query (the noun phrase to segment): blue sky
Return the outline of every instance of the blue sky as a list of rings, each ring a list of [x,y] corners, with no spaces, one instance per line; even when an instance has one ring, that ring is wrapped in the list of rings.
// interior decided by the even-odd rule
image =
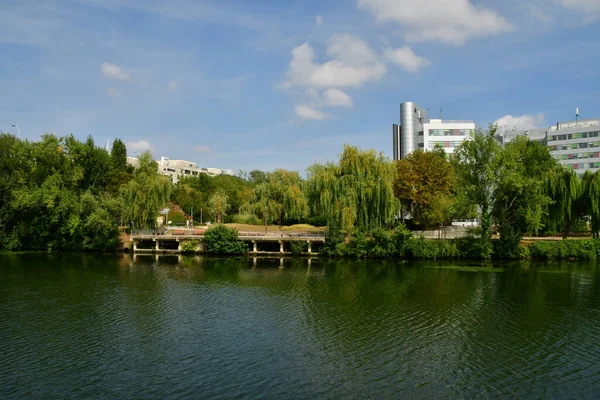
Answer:
[[[600,117],[600,0],[363,0],[293,1],[97,0],[3,0],[0,4],[0,131],[11,131],[16,123],[25,137],[36,141],[45,131],[84,138],[91,134],[100,144],[118,136],[128,144],[130,154],[150,148],[154,155],[196,161],[201,166],[250,170],[284,168],[302,171],[312,163],[336,159],[344,143],[375,149],[391,156],[391,124],[399,121],[399,102],[411,100],[449,119],[472,119],[483,126],[495,121],[524,128],[543,127],[573,118],[577,106],[582,118]]]

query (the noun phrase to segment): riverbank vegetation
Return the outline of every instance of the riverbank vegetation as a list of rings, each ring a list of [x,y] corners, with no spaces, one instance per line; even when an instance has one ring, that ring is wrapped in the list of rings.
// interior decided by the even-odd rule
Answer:
[[[501,148],[495,137],[495,126],[487,131],[479,131],[456,148],[452,158],[439,147],[427,152],[419,149],[401,161],[393,162],[374,151],[345,146],[337,161],[309,166],[304,177],[296,171],[285,170],[240,172],[239,176],[207,176],[182,177],[176,185],[157,171],[157,164],[149,153],[142,154],[135,169],[127,163],[127,149],[121,140],[115,140],[110,151],[96,145],[91,137],[82,142],[71,136],[61,138],[48,134],[36,142],[18,139],[12,135],[0,133],[0,251],[39,250],[78,250],[101,251],[116,249],[123,230],[156,228],[159,209],[170,207],[174,222],[181,224],[193,216],[195,222],[251,224],[262,230],[262,226],[276,224],[282,232],[292,225],[327,231],[324,253],[330,256],[426,259],[430,258],[511,259],[531,257],[593,259],[599,247],[594,240],[551,242],[535,242],[527,246],[521,244],[524,236],[587,234],[597,240],[600,229],[600,174],[587,172],[583,176],[562,167],[552,158],[546,145],[521,136]],[[454,219],[479,218],[480,224],[467,238],[451,240],[425,240],[414,235],[407,229],[445,229]],[[233,241],[233,231],[219,228],[208,236],[214,253],[243,252],[247,246]]]

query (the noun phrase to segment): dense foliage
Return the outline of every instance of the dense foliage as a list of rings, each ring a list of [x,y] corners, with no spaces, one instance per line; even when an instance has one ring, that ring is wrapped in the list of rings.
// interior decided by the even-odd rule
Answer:
[[[221,225],[217,225],[210,228],[205,232],[204,239],[204,243],[206,250],[209,254],[217,254],[221,255],[232,254],[244,254],[248,249],[247,244],[239,239],[237,230]]]
[[[338,163],[315,164],[308,168],[308,177],[306,183],[306,193],[308,204],[312,213],[325,216],[328,222],[328,226],[335,226],[340,228],[344,234],[350,235],[356,227],[363,229],[372,229],[387,226],[393,223],[399,209],[399,201],[395,198],[393,188],[395,176],[393,165],[381,154],[376,154],[373,150],[365,151],[346,145]]]
[[[280,169],[270,172],[255,170],[237,177],[200,175],[183,178],[175,185],[158,171],[157,164],[148,153],[140,155],[136,169],[127,164],[127,149],[120,139],[114,141],[110,152],[96,145],[91,137],[81,142],[71,135],[63,138],[48,134],[35,143],[19,139],[11,135],[0,133],[0,251],[31,250],[84,250],[101,251],[113,249],[119,244],[119,228],[155,228],[160,209],[169,205],[173,222],[183,225],[193,214],[195,224],[201,222],[263,224],[327,224],[324,253],[333,256],[371,257],[453,258],[591,257],[597,246],[596,242],[520,245],[524,235],[549,235],[591,232],[596,239],[600,232],[600,174],[588,172],[581,176],[558,165],[544,144],[519,137],[502,148],[495,138],[495,126],[486,132],[478,131],[457,147],[453,161],[439,148],[427,153],[420,149],[395,164],[374,151],[345,146],[338,161],[309,166],[305,180],[299,172]],[[479,217],[481,227],[466,239],[432,241],[412,236],[404,223],[431,228],[444,227],[454,219]],[[238,254],[245,251],[247,246],[238,240],[236,232],[220,225],[207,232],[209,253]],[[292,244],[295,253],[304,252],[305,242]]]
[[[452,191],[455,183],[454,170],[444,154],[443,148],[428,152],[419,149],[396,163],[396,178],[394,184],[394,193],[401,202],[405,211],[409,212],[415,222],[425,226],[441,226],[452,221],[452,206],[454,199]]]
[[[165,176],[159,175],[157,163],[152,159],[151,154],[147,152],[138,157],[138,165],[133,174],[133,179],[128,182],[121,190],[124,206],[124,212],[125,220],[133,223],[134,228],[154,228],[157,224],[158,210],[168,203],[171,187],[171,181]]]
[[[110,174],[116,170],[109,154],[105,149],[96,146],[90,137],[83,143],[71,136],[60,138],[53,135],[44,135],[39,142],[31,142],[4,133],[0,137],[0,250],[112,250],[119,242],[119,223],[122,217],[122,199],[110,192]],[[122,171],[126,176],[120,177],[124,182],[132,177]]]

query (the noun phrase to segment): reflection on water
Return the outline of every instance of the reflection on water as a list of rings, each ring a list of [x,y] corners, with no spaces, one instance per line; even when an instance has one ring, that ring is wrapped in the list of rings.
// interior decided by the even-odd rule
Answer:
[[[597,265],[584,263],[498,266],[432,263],[326,261],[319,259],[242,259],[175,256],[13,255],[0,257],[0,392],[2,398],[232,398],[236,397],[293,398],[435,398],[439,397],[566,398],[597,398],[600,393],[600,284]]]

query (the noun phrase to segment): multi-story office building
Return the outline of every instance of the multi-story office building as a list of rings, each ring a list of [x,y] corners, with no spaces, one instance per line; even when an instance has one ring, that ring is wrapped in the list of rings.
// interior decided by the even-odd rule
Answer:
[[[475,132],[476,126],[473,121],[457,121],[437,119],[430,119],[425,110],[414,103],[410,102],[405,102],[400,105],[400,125],[393,124],[393,159],[398,160],[404,158],[412,152],[418,149],[429,151],[437,147],[442,147],[450,158],[453,157],[455,148],[466,138]]]
[[[500,130],[497,135],[499,142],[504,145],[513,140],[518,136],[527,136],[532,140],[541,142],[548,145],[551,155],[562,165],[566,168],[574,170],[578,173],[582,174],[588,170],[595,172],[600,168],[600,119],[588,119],[563,122],[559,122],[554,126],[544,129],[517,130],[516,128],[512,130]]]
[[[551,155],[556,159],[565,167],[583,174],[587,169],[596,172],[600,167],[600,119],[590,119],[566,122],[559,122],[555,127],[551,127],[547,133],[547,142]]]
[[[197,167],[197,163],[183,160],[172,160],[166,157],[161,157],[161,159],[157,161],[158,165],[158,172],[161,174],[169,177],[173,183],[177,183],[182,177],[189,177],[198,176],[201,174],[206,174],[210,176],[225,175],[235,176],[236,172],[230,169],[206,168],[201,168]],[[128,162],[136,168],[138,165],[138,158],[128,157]]]

